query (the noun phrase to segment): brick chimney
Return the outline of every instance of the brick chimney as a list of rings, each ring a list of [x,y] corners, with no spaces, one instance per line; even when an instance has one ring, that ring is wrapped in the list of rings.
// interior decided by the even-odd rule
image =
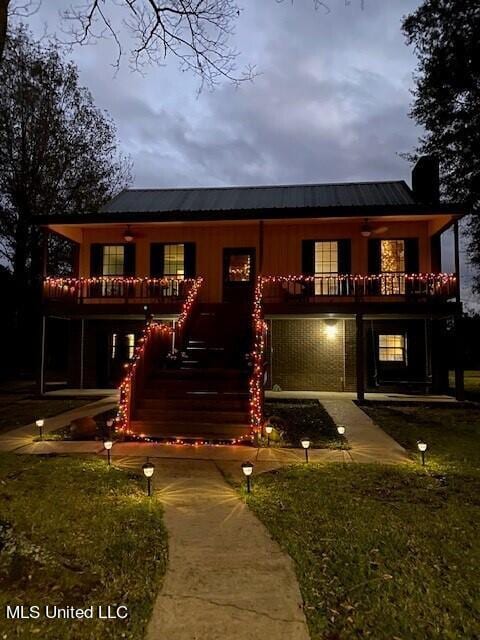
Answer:
[[[412,171],[412,188],[415,199],[418,203],[435,205],[439,203],[440,197],[439,159],[435,156],[421,156],[418,160]]]

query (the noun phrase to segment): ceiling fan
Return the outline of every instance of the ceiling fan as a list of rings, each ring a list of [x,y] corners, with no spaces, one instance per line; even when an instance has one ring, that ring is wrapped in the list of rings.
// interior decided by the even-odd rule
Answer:
[[[365,220],[361,227],[361,235],[364,237],[370,237],[373,235],[381,235],[387,232],[389,227],[387,226],[383,226],[374,228],[366,217]]]

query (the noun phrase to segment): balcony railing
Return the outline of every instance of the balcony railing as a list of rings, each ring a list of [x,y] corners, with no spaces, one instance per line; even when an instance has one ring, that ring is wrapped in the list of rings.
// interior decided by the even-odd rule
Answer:
[[[74,303],[99,302],[134,303],[171,303],[185,301],[195,280],[191,279],[167,278],[138,278],[116,277],[76,278],[54,278],[48,277],[44,279],[43,290],[44,299],[58,301]]]
[[[448,300],[454,298],[457,293],[457,279],[455,275],[442,273],[434,274],[383,273],[372,275],[335,274],[308,276],[263,276],[263,303],[315,303],[327,298],[363,299],[368,298],[387,299],[442,300]]]

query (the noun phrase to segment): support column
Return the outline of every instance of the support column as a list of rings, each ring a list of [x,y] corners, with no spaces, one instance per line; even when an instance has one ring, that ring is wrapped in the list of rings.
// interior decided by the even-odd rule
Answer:
[[[363,401],[365,398],[365,344],[364,335],[363,314],[357,312],[356,317],[356,376],[357,398],[358,401]]]
[[[81,327],[80,350],[80,389],[84,389],[84,353],[85,331],[85,320],[83,317],[81,320]]]
[[[461,295],[460,291],[461,285],[460,260],[459,241],[459,226],[458,221],[454,221],[454,248],[455,270],[457,282],[456,302],[459,303],[461,302]]]
[[[464,348],[462,330],[462,314],[456,314],[454,321],[455,343],[455,396],[458,401],[462,401],[465,400],[464,376]]]
[[[46,337],[46,318],[44,314],[42,317],[42,326],[41,349],[40,376],[39,377],[39,391],[42,396],[45,392],[45,359]]]
[[[264,252],[264,222],[262,219],[259,223],[259,242],[258,269],[257,271],[260,276],[263,272]]]

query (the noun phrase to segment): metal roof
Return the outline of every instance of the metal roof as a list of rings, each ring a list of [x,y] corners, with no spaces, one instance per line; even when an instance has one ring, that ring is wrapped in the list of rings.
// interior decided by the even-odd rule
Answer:
[[[212,188],[137,189],[128,189],[123,191],[100,210],[101,213],[143,213],[239,211],[244,210],[327,208],[343,207],[410,206],[416,204],[413,193],[404,181],[294,185]]]

